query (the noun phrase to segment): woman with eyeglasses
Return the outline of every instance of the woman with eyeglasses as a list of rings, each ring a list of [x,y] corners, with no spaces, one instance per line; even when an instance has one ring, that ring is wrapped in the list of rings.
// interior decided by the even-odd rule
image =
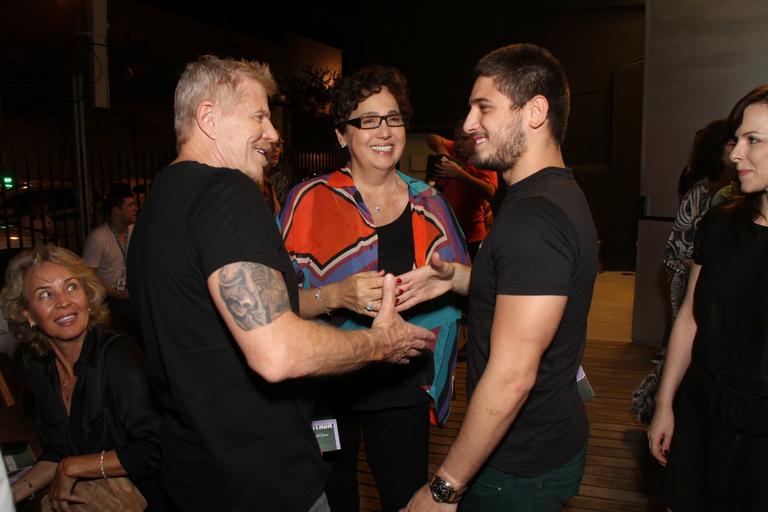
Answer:
[[[350,330],[368,327],[380,306],[384,272],[399,275],[426,264],[435,252],[444,260],[469,263],[463,236],[447,203],[434,189],[396,169],[406,144],[406,124],[411,112],[406,80],[401,73],[390,67],[370,66],[342,79],[336,86],[332,110],[338,142],[349,153],[348,165],[336,171],[300,184],[290,192],[279,219],[285,245],[299,274],[301,315],[315,316]],[[376,480],[383,511],[397,510],[406,505],[411,495],[427,481],[430,404],[435,403],[431,418],[439,424],[447,420],[455,363],[457,324],[461,314],[451,293],[434,299],[404,313],[408,321],[432,329],[439,335],[433,353],[426,353],[403,366],[373,366],[334,380],[323,390],[333,416],[338,420],[342,450],[325,455],[333,464],[326,492],[332,510],[358,511],[357,462],[361,433],[365,439],[367,459]]]

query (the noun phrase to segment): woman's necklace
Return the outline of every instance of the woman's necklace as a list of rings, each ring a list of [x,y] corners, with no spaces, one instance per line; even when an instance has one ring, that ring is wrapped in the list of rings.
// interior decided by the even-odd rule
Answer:
[[[392,195],[397,191],[398,181],[393,181],[391,186],[392,192],[390,193],[386,193],[383,195],[384,199],[384,204],[374,205],[373,208],[373,212],[378,215],[382,215],[382,209],[387,206],[387,201],[391,199]]]
[[[392,200],[397,194],[401,181],[396,175],[387,183],[383,183],[380,185],[372,187],[365,192],[358,186],[358,191],[364,196],[364,200],[367,205],[372,205],[373,209],[372,213],[379,215],[389,206],[391,206]],[[379,199],[382,201],[373,201],[373,199]]]
[[[61,384],[61,395],[64,399],[64,404],[68,406],[72,401],[72,389],[70,386],[70,380],[62,378],[58,380],[60,380]]]
[[[72,394],[73,388],[69,386],[72,384],[70,380],[64,377],[60,377],[60,380],[63,398],[67,402],[71,401]]]
[[[65,404],[69,404],[71,401],[77,377],[73,376],[69,378],[61,365],[57,363],[60,383],[62,394]]]

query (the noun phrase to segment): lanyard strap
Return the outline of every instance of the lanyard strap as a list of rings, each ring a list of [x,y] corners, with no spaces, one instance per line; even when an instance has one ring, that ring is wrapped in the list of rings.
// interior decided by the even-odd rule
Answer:
[[[123,260],[124,265],[127,266],[127,251],[130,240],[130,235],[131,233],[129,228],[126,228],[126,243],[124,247],[119,238],[116,232],[111,224],[109,226],[114,238],[117,245],[120,250]]]

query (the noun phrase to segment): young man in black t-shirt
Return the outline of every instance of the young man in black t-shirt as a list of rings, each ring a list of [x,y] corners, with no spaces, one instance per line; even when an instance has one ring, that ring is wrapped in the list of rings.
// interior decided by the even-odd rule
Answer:
[[[401,307],[408,307],[430,293],[447,287],[469,294],[468,392],[471,398],[461,432],[430,483],[415,494],[407,510],[451,510],[460,499],[464,510],[555,510],[578,491],[585,462],[588,431],[585,409],[576,387],[576,375],[585,344],[587,318],[597,266],[597,236],[587,203],[570,170],[565,168],[560,149],[565,131],[569,107],[568,81],[558,62],[548,51],[533,45],[519,44],[498,49],[480,60],[475,70],[475,79],[464,129],[475,137],[474,165],[502,171],[509,188],[494,224],[475,258],[470,279],[469,268],[434,258],[431,265],[402,276]],[[415,283],[427,280],[432,285],[419,290]]]
[[[275,88],[268,66],[253,62],[226,60],[206,56],[188,66],[177,85],[175,107],[179,158],[157,176],[131,239],[128,264],[129,288],[138,307],[147,354],[165,414],[161,478],[175,509],[209,511],[277,510],[323,512],[329,510],[324,492],[325,474],[318,445],[311,430],[308,382],[297,377],[348,372],[370,361],[407,362],[435,338],[430,332],[405,322],[394,312],[394,277],[386,277],[381,308],[371,330],[344,331],[298,318],[298,291],[291,265],[260,189],[268,145],[278,139],[270,120],[267,97]]]

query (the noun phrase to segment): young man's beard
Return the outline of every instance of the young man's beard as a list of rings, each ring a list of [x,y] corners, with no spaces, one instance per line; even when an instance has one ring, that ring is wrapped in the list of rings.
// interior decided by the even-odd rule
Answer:
[[[524,134],[522,130],[522,122],[521,118],[518,114],[513,121],[506,126],[495,138],[501,141],[497,150],[494,154],[485,155],[481,155],[476,152],[472,157],[472,162],[475,167],[503,172],[514,167],[519,158],[527,151],[527,142]]]

